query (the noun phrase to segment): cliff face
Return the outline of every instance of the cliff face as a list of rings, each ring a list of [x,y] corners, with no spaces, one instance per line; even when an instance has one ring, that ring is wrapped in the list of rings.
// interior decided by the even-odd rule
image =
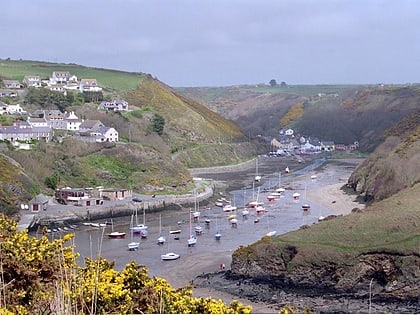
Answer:
[[[295,248],[291,247],[285,248],[276,244],[272,239],[266,239],[255,247],[239,249],[234,253],[231,268],[232,274],[238,277],[251,278],[255,281],[271,284],[279,288],[289,287],[297,289],[303,292],[316,292],[320,294],[330,293],[335,294],[350,294],[360,296],[369,296],[370,288],[376,298],[391,298],[405,300],[417,299],[420,294],[420,289],[418,285],[418,280],[420,276],[420,257],[413,255],[404,255],[385,253],[362,254],[350,260],[346,263],[338,263],[325,257],[322,262],[314,263],[296,263],[294,258],[299,255]],[[255,252],[271,252],[270,256],[255,256]]]

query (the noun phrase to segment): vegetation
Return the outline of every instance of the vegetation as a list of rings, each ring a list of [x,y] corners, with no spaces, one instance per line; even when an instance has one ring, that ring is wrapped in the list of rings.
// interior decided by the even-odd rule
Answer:
[[[43,79],[48,79],[51,75],[53,71],[67,71],[81,79],[91,79],[95,78],[100,86],[105,88],[108,91],[123,91],[135,89],[139,83],[145,76],[143,73],[137,73],[114,70],[86,67],[74,64],[52,63],[35,61],[19,60],[0,60],[0,73],[3,78],[22,81],[25,75],[39,75]]]
[[[417,198],[412,198],[420,193],[420,183],[404,190],[394,197],[373,204],[364,211],[357,211],[349,215],[321,222],[306,229],[302,229],[284,234],[273,238],[265,238],[247,247],[243,247],[235,251],[234,256],[241,257],[240,260],[249,259],[269,268],[285,271],[300,265],[313,265],[320,266],[330,263],[338,265],[348,265],[355,261],[360,255],[372,253],[389,253],[403,256],[418,255],[418,246],[420,239],[418,228],[420,217],[418,202]]]
[[[252,307],[243,305],[234,299],[228,306],[220,300],[209,298],[194,298],[190,287],[175,289],[164,279],[157,277],[150,278],[146,267],[133,262],[127,264],[122,271],[115,271],[112,263],[100,257],[94,260],[86,259],[84,267],[78,266],[76,261],[78,254],[74,252],[71,244],[72,234],[67,234],[62,238],[50,242],[45,235],[38,238],[28,236],[27,231],[17,232],[16,223],[0,215],[1,245],[0,250],[1,272],[1,285],[0,314],[108,314],[112,313],[127,314],[159,313],[186,314],[212,314],[251,313]]]

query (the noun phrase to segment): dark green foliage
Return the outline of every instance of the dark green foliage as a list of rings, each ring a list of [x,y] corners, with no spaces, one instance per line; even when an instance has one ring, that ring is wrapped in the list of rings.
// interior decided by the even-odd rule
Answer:
[[[153,131],[154,131],[160,135],[164,134],[163,133],[164,128],[165,124],[165,120],[164,117],[158,114],[155,114],[153,118]]]
[[[42,108],[47,108],[56,107],[61,111],[65,111],[68,106],[71,106],[74,99],[75,98],[69,95],[67,96],[59,92],[53,91],[46,89],[40,89],[30,88],[25,98],[25,103],[33,104]]]
[[[56,173],[52,174],[54,175],[45,178],[44,182],[47,187],[52,189],[54,190],[56,189],[60,179],[59,175]]]
[[[101,91],[97,92],[89,91],[85,91],[83,92],[84,102],[99,102],[103,101],[104,97],[102,92]]]

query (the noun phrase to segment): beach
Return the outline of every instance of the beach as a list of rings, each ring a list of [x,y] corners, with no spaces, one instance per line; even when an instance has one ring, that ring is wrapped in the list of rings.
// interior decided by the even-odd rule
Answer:
[[[365,206],[356,201],[356,196],[348,194],[341,189],[355,168],[362,161],[359,159],[354,159],[323,165],[320,169],[309,172],[310,176],[315,175],[316,179],[310,179],[311,185],[305,184],[308,180],[308,173],[296,176],[292,181],[286,182],[288,187],[298,191],[302,191],[304,185],[307,187],[307,200],[314,204],[319,205],[320,209],[325,208],[329,209],[329,214],[334,215],[347,215],[355,208],[362,208]],[[204,274],[218,272],[220,263],[224,263],[227,268],[230,266],[232,250],[228,251],[218,251],[206,252],[195,256],[194,260],[188,260],[180,264],[164,271],[159,275],[165,278],[175,287],[181,287],[193,283],[195,277]],[[253,313],[277,313],[273,305],[263,303],[259,303],[207,287],[196,287],[194,290],[194,296],[199,297],[205,297],[210,296],[216,299],[222,299],[226,304],[233,300],[237,300],[241,302],[245,305],[251,305],[253,308]]]
[[[254,176],[253,170],[230,172],[199,174],[204,178],[210,178],[216,182],[216,196],[222,195],[239,208],[236,212],[225,212],[213,203],[203,205],[197,204],[197,210],[190,207],[169,209],[161,212],[153,212],[142,216],[139,212],[139,220],[148,225],[149,236],[145,239],[136,236],[141,248],[136,251],[128,251],[127,246],[131,239],[110,239],[106,236],[111,230],[110,225],[103,229],[81,226],[75,231],[74,243],[82,264],[85,258],[94,258],[98,255],[114,263],[117,270],[122,270],[127,263],[134,261],[147,267],[150,275],[165,278],[175,288],[193,285],[198,276],[226,271],[230,269],[232,254],[237,248],[254,243],[270,232],[274,232],[278,235],[299,229],[303,225],[316,224],[320,215],[348,215],[354,207],[363,207],[355,201],[355,196],[346,194],[341,188],[361,160],[357,159],[349,161],[320,159],[309,161],[305,165],[291,164],[287,160],[268,158],[260,161],[261,181],[256,184],[253,180]],[[236,299],[246,305],[252,305],[254,313],[272,313],[277,311],[266,303],[258,303],[208,287],[194,287],[193,294],[197,297],[210,297],[223,300],[227,304]],[[246,203],[256,198],[263,201],[266,212],[258,215],[253,208],[246,217],[241,215],[241,211]],[[117,231],[129,231],[131,217],[114,217],[112,228]],[[197,246],[187,247],[187,240],[196,225],[203,228],[202,234],[197,235]],[[280,186],[286,188],[283,194],[270,202],[267,197],[273,189]],[[174,252],[180,255],[179,259],[171,261],[161,261],[160,255],[169,252]],[[194,209],[200,212],[200,220],[190,224],[189,216]],[[166,244],[157,246],[157,239],[162,232],[166,237]],[[302,211],[302,204],[308,200],[311,204],[311,211]],[[179,238],[175,239],[168,231],[180,228]],[[228,218],[237,214],[238,223],[234,227]],[[222,234],[221,241],[215,240],[214,234],[218,231]],[[301,198],[297,200],[291,197],[296,192],[300,192]],[[290,173],[283,172],[286,166],[290,166]],[[225,266],[226,270],[220,270],[221,263]],[[210,220],[208,224],[203,219]]]

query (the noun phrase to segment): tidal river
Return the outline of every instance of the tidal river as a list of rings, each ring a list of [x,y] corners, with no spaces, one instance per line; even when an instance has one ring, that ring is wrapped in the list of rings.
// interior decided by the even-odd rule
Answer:
[[[104,228],[94,228],[81,225],[75,230],[75,240],[76,252],[80,253],[81,264],[86,257],[95,258],[99,255],[115,263],[115,269],[120,270],[129,262],[133,260],[148,267],[150,276],[163,276],[176,286],[186,285],[198,274],[217,271],[220,263],[224,263],[228,269],[232,252],[240,246],[250,244],[258,240],[269,232],[275,232],[277,235],[298,229],[303,225],[308,225],[318,222],[318,217],[336,214],[327,208],[312,202],[310,211],[302,211],[302,204],[306,202],[306,192],[322,185],[334,184],[340,182],[344,185],[354,166],[322,164],[320,159],[305,168],[287,175],[282,175],[279,171],[263,176],[262,181],[256,185],[250,181],[241,189],[231,191],[224,197],[237,207],[237,224],[233,225],[227,218],[235,212],[224,212],[222,208],[214,205],[204,207],[197,203],[196,209],[186,208],[179,210],[167,210],[160,213],[138,213],[137,218],[138,223],[145,223],[148,227],[148,237],[143,239],[138,236],[132,237],[140,243],[138,251],[128,251],[128,244],[132,239],[129,228],[131,217],[113,218],[113,226],[108,225]],[[202,234],[197,236],[197,244],[193,247],[188,247],[187,242],[190,232],[190,210],[200,211],[200,218],[198,222],[192,222],[191,227],[194,235],[194,227],[199,225],[203,228]],[[249,209],[249,215],[243,218],[242,211],[244,203],[256,199],[258,194],[258,200],[264,202],[265,213],[258,215],[254,209]],[[276,188],[280,186],[285,188],[284,194],[271,201],[267,199],[269,186]],[[180,253],[180,259],[171,261],[162,261],[160,255],[168,252]],[[106,235],[113,230],[127,233],[125,239],[109,239]],[[166,237],[166,244],[158,245],[157,240],[160,234]],[[169,230],[180,229],[179,239],[175,239]],[[215,240],[215,234],[218,230],[222,235],[220,241]],[[297,201],[291,196],[297,192],[301,194]],[[217,174],[207,176],[213,176],[217,180]]]

